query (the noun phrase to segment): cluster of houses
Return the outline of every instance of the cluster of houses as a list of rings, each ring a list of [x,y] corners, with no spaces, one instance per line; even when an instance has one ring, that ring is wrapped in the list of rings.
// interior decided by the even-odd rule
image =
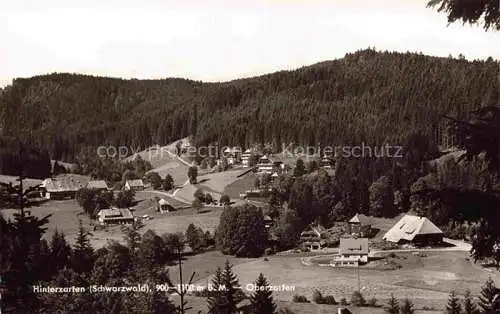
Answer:
[[[262,155],[253,150],[249,149],[242,152],[241,148],[237,147],[227,147],[222,153],[223,157],[227,160],[228,164],[233,165],[240,165],[244,167],[255,167],[258,173],[265,174],[263,173],[272,174],[277,173],[285,170],[283,162],[279,161],[272,161],[267,154]],[[256,156],[258,160],[256,164],[252,164],[252,156]]]
[[[300,237],[302,250],[316,251],[324,249],[330,243],[339,243],[339,249],[338,254],[332,260],[330,265],[336,267],[344,267],[348,266],[355,267],[367,263],[370,251],[369,248],[369,238],[373,236],[377,229],[372,228],[372,219],[362,214],[357,214],[346,223],[340,223],[328,230],[320,225],[311,225],[301,233]],[[416,246],[429,246],[442,243],[443,239],[443,232],[427,218],[408,214],[402,217],[396,224],[386,232],[382,239],[385,241],[398,244],[410,244]]]
[[[91,180],[85,183],[77,180],[70,176],[60,176],[62,177],[48,178],[43,181],[40,186],[40,193],[42,198],[53,200],[57,200],[69,198],[75,198],[78,191],[83,188],[91,189],[97,191],[113,191],[104,180]],[[103,209],[98,212],[97,219],[101,225],[116,224],[128,224],[133,223],[135,219],[129,208],[111,208],[109,209]],[[133,190],[135,191],[144,189],[145,187],[144,181],[139,179],[137,180],[126,180],[123,189],[126,190]]]
[[[47,178],[41,183],[40,188],[41,197],[47,199],[55,200],[56,199],[75,198],[78,190],[85,188],[100,191],[112,191],[113,189],[109,187],[104,180],[91,180],[86,183],[79,182],[70,176],[62,176],[64,177],[52,178]],[[146,187],[142,179],[136,180],[126,180],[123,190],[142,190]]]

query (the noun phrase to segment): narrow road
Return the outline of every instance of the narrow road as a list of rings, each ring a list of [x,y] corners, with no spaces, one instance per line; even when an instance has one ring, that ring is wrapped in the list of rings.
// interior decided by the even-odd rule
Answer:
[[[141,191],[136,191],[136,193],[152,193],[166,196],[176,200],[187,205],[190,205],[186,200],[176,197],[175,194],[169,193],[164,191],[152,190],[145,190]]]

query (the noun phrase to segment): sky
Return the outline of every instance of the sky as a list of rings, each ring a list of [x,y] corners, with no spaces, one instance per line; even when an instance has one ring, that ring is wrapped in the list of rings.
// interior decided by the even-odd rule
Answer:
[[[459,23],[448,25],[446,15],[425,7],[428,0],[174,0],[0,0],[0,86],[10,84],[13,78],[60,72],[80,73],[116,77],[145,79],[179,77],[205,81],[223,81],[263,74],[280,70],[289,70],[323,61],[341,58],[347,53],[370,47],[380,50],[421,52],[428,55],[448,57],[462,54],[469,59],[500,58],[500,32],[485,32],[480,26],[470,26]]]

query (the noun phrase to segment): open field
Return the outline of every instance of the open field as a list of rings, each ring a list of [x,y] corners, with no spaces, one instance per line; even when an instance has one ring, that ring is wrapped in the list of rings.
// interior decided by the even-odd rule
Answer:
[[[313,303],[295,303],[288,301],[282,301],[278,300],[276,303],[279,309],[283,308],[287,308],[298,314],[328,314],[337,313],[337,309],[344,306],[332,305],[321,305]],[[208,310],[206,298],[190,296],[186,298],[189,307],[193,308],[185,312],[189,314],[196,314],[201,310],[203,314]],[[376,308],[370,307],[354,307],[346,306],[353,314],[382,314],[386,311],[381,307]],[[443,311],[416,310],[415,314],[441,314]],[[179,302],[178,297],[173,296],[172,298],[175,302]]]
[[[337,313],[337,309],[342,306],[330,305],[321,305],[313,303],[295,303],[288,301],[284,301],[278,300],[277,302],[278,309],[287,308],[298,314],[328,314]],[[189,296],[186,298],[189,307],[193,308],[187,311],[188,314],[196,314],[200,311],[205,312],[208,310],[207,305],[207,299],[199,297]],[[361,308],[346,306],[353,314],[380,314],[385,313],[383,307],[374,308],[372,307],[359,307]],[[443,311],[426,311],[417,309],[415,313],[418,314],[441,314]],[[171,298],[176,302],[180,301],[175,296]]]
[[[208,188],[209,189],[219,193],[222,193],[227,186],[239,179],[241,175],[251,170],[248,168],[241,168],[243,169],[231,170],[220,172],[214,173],[201,176],[198,177],[198,182],[200,182],[200,185]]]
[[[18,178],[20,178],[18,176],[0,175],[0,182],[8,184],[11,183],[15,186],[15,185],[19,184]],[[24,189],[41,184],[43,180],[38,179],[24,178],[23,181],[23,187]]]
[[[124,161],[132,161],[136,156],[140,156],[144,160],[149,161],[154,168],[158,167],[167,163],[173,159],[171,153],[175,155],[176,151],[176,142],[181,141],[184,143],[189,143],[188,137],[182,139],[178,140],[164,146],[155,145],[145,149],[125,158]]]
[[[56,229],[63,232],[69,242],[73,243],[79,226],[79,220],[81,219],[83,224],[87,229],[92,230],[89,219],[84,215],[82,210],[78,205],[75,200],[61,200],[57,201],[47,201],[39,206],[35,206],[28,208],[34,216],[41,218],[47,215],[52,215],[49,219],[48,225],[46,225],[47,229],[44,235],[45,239],[49,240]],[[5,209],[1,211],[5,218],[11,218],[13,213],[17,211],[12,209]]]
[[[176,157],[176,149],[175,145],[179,141],[175,141],[165,146],[152,146],[146,149],[124,159],[126,161],[131,161],[137,156],[141,156],[141,158],[150,162],[153,168],[151,171],[157,172],[163,179],[168,173],[173,177],[175,185],[182,185],[187,179],[187,174],[188,166]],[[188,138],[180,139],[183,143],[189,143]]]
[[[198,187],[189,183],[186,184],[175,191],[174,192],[175,197],[180,199],[190,204],[194,199],[194,194]],[[214,198],[218,200],[217,195],[214,195],[214,193],[211,193]]]
[[[204,253],[186,257],[186,259],[183,263],[183,277],[188,278],[191,276],[192,272],[196,272],[195,276],[193,279],[194,282],[205,281],[205,283],[200,283],[200,285],[206,286],[207,282],[206,281],[216,271],[217,267],[223,268],[224,264],[227,260],[233,265],[244,263],[255,260],[257,259],[243,258],[238,258],[231,256],[224,255],[218,251],[209,251]],[[175,283],[179,283],[179,271],[177,266],[173,266],[168,269],[172,280]]]
[[[223,194],[225,190],[226,186],[238,180],[240,176],[250,169],[241,169],[239,170],[231,170],[223,172],[219,172],[215,173],[198,176],[198,184],[194,185],[188,183],[179,188],[174,192],[176,197],[190,203],[194,200],[193,194],[198,188],[202,189],[206,193],[210,193],[215,200],[219,200]],[[239,198],[239,194],[232,197],[230,196],[231,199],[235,199]],[[244,177],[248,175],[242,176]]]
[[[244,175],[226,186],[223,191],[223,194],[227,194],[231,199],[238,198],[240,197],[239,194],[251,189],[255,188],[254,183],[255,185],[255,180],[258,176],[254,173],[252,172],[249,173]]]
[[[171,175],[174,181],[174,184],[177,186],[183,185],[187,180],[188,166],[184,164],[177,159],[169,156],[164,158],[164,163],[157,167],[152,169],[151,172],[156,172],[163,178],[165,178],[167,174]]]
[[[141,201],[147,201],[152,199],[156,197],[162,198],[169,202],[174,208],[182,208],[188,206],[190,206],[190,204],[181,201],[175,198],[171,197],[169,193],[163,191],[151,190],[145,190],[141,191],[136,191],[135,196],[136,201],[140,203],[137,205],[141,205]],[[150,206],[156,206],[156,203],[155,203]]]
[[[219,219],[223,209],[219,208],[211,208],[203,213],[196,213],[196,211],[191,209],[186,209],[164,214],[156,213],[152,215],[150,214],[155,219],[149,220],[143,230],[151,229],[159,234],[166,233],[170,233],[185,232],[189,224],[191,223],[205,231],[214,232],[219,223]]]
[[[120,226],[111,226],[106,230],[94,230],[93,222],[84,215],[76,200],[61,200],[57,201],[51,200],[36,206],[29,208],[34,216],[41,218],[47,215],[52,215],[43,238],[51,239],[53,232],[57,229],[65,234],[69,242],[73,244],[79,225],[79,220],[81,219],[84,227],[92,233],[91,240],[92,245],[96,248],[106,245],[108,241],[112,240],[121,242],[123,236]],[[182,209],[174,212],[162,214],[156,211],[156,202],[152,199],[157,194],[152,191],[138,192],[136,197],[137,203],[133,208],[135,216],[141,216],[146,214],[154,219],[147,221],[145,227],[141,229],[141,232],[151,229],[159,234],[180,232],[184,233],[190,223],[193,223],[204,230],[208,230],[213,233],[219,222],[219,218],[222,211],[219,207],[200,214],[191,209]],[[11,209],[6,209],[1,211],[5,218],[11,218],[15,210]],[[186,204],[177,201],[166,196],[157,195],[166,199],[175,205],[186,206]]]
[[[500,282],[500,273],[487,271],[467,260],[467,253],[463,252],[430,252],[422,256],[416,256],[410,253],[397,253],[402,260],[402,269],[388,271],[365,269],[360,269],[360,284],[363,294],[367,300],[373,297],[377,299],[379,304],[386,304],[392,292],[399,300],[408,297],[414,301],[417,308],[427,307],[433,309],[442,310],[447,300],[449,292],[453,289],[459,294],[463,294],[469,288],[474,295],[478,295],[482,284],[491,276],[496,282]],[[270,256],[266,262],[264,258],[254,259],[230,259],[235,264],[234,271],[237,275],[242,286],[254,282],[259,273],[263,273],[272,285],[278,286],[282,284],[295,287],[295,291],[280,291],[274,292],[275,299],[281,302],[290,302],[292,298],[294,294],[301,294],[311,299],[313,291],[318,288],[323,294],[332,294],[338,302],[344,296],[348,301],[351,295],[357,288],[357,271],[353,268],[343,268],[311,267],[302,265],[299,258],[292,256]],[[216,252],[210,252],[189,258],[184,263],[186,269],[195,269],[200,275],[196,283],[202,286],[206,285],[208,278],[200,278],[204,274],[213,273],[213,269],[225,261],[225,257],[218,256]],[[297,306],[311,306],[311,310],[319,311],[319,307],[312,305],[297,305],[290,303],[293,310]],[[354,313],[377,313],[373,307],[364,312],[360,309]]]

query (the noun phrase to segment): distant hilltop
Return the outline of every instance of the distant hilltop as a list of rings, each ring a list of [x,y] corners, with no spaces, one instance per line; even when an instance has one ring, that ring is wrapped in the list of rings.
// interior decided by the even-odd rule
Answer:
[[[350,145],[362,142],[373,145],[402,143],[412,134],[420,131],[432,137],[433,128],[442,114],[458,116],[482,106],[499,104],[499,63],[490,58],[486,60],[468,61],[464,59],[441,58],[412,53],[379,52],[368,49],[349,54],[341,59],[323,62],[291,71],[282,71],[261,76],[220,83],[206,83],[184,79],[140,80],[129,80],[73,74],[54,74],[14,80],[13,86],[8,86],[0,97],[0,125],[3,135],[29,136],[50,154],[51,159],[73,162],[76,156],[83,148],[94,149],[102,145],[121,145],[145,148],[157,144],[161,146],[191,135],[195,146],[216,142],[222,145],[248,147],[254,143],[295,143],[299,145]]]

